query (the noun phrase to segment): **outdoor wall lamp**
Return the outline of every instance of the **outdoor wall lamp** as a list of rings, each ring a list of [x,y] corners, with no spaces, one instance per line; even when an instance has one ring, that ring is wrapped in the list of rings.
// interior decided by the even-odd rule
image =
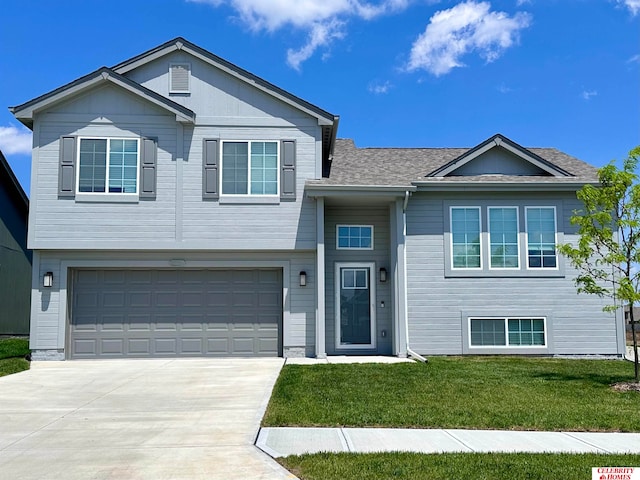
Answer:
[[[381,283],[383,283],[387,281],[387,271],[384,267],[379,269],[379,278]]]
[[[305,271],[301,271],[299,275],[300,275],[300,279],[299,283],[301,287],[302,287],[306,286],[307,282],[306,272]]]
[[[53,283],[53,273],[51,272],[47,272],[44,274],[43,281],[43,286],[48,288],[52,287]]]

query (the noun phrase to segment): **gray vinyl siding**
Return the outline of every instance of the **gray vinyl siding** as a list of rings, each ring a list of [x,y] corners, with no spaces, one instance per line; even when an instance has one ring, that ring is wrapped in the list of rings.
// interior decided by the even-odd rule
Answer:
[[[325,282],[326,322],[325,326],[326,340],[326,354],[331,355],[341,355],[375,353],[389,356],[392,352],[393,331],[392,320],[393,307],[391,298],[390,235],[389,206],[372,208],[360,207],[335,207],[327,206],[325,212]],[[375,267],[371,277],[376,284],[376,350],[336,350],[335,266],[336,262],[375,262]],[[336,225],[374,225],[374,250],[336,250]],[[387,282],[379,283],[379,270],[382,266],[389,272]],[[382,330],[386,330],[386,338],[381,336]],[[381,302],[385,302],[385,307],[381,308]]]
[[[281,126],[317,125],[317,121],[299,110],[283,102],[279,102],[270,95],[184,52],[174,52],[124,74],[130,79],[186,107],[195,112],[198,124],[221,125],[272,125],[277,124]],[[191,67],[190,93],[169,94],[169,67],[170,63],[189,63]]]
[[[518,205],[534,206],[551,203],[556,205],[558,230],[564,233],[564,242],[575,241],[576,237],[569,221],[572,212],[580,206],[574,194],[532,194],[525,196],[502,194],[478,194],[452,195],[417,193],[412,196],[407,211],[407,256],[409,333],[412,348],[420,354],[460,354],[468,351],[462,339],[468,316],[522,316],[543,315],[547,318],[548,348],[543,354],[592,354],[619,355],[619,332],[614,315],[602,312],[605,301],[593,296],[576,293],[574,281],[576,271],[565,261],[564,276],[538,277],[525,273],[520,277],[503,278],[496,274],[472,278],[445,276],[445,233],[449,228],[445,223],[445,210],[450,202],[463,201],[466,206],[489,205],[497,201]]]
[[[320,141],[319,127],[303,129],[294,128],[246,127],[225,127],[204,126],[193,129],[185,128],[185,143],[184,148],[189,160],[182,165],[182,223],[182,245],[196,244],[203,247],[214,244],[216,249],[270,249],[274,250],[315,249],[315,203],[303,195],[305,179],[315,176],[316,148]],[[297,149],[296,184],[298,195],[295,201],[282,201],[275,199],[276,204],[234,204],[232,199],[221,194],[219,199],[202,201],[202,156],[203,140],[207,138],[224,140],[295,140]]]
[[[198,111],[197,126],[177,124],[174,116],[114,86],[103,87],[39,113],[35,120],[37,148],[34,154],[34,197],[28,247],[35,249],[194,250],[198,249],[235,250],[315,250],[315,208],[313,202],[303,196],[305,179],[316,178],[321,155],[321,131],[315,119],[193,58],[191,91],[188,97],[171,95],[173,100],[188,104]],[[84,198],[58,198],[58,177],[59,143],[61,135],[108,137],[152,137],[158,139],[156,198],[121,203],[111,194],[114,201],[89,202]],[[224,198],[212,201],[202,199],[202,145],[205,138],[223,140],[292,140],[296,142],[296,189],[298,193],[296,201],[278,201],[274,204],[235,204]],[[151,76],[144,82],[147,87],[168,95],[168,62],[172,59],[160,59],[130,74]]]
[[[67,299],[69,286],[68,270],[74,268],[172,268],[170,261],[176,258],[176,252],[98,252],[94,251],[74,252],[51,251],[38,253],[34,262],[34,275],[40,279],[48,270],[54,273],[54,283],[52,288],[45,288],[39,283],[34,283],[32,302],[31,349],[38,350],[65,349],[70,315]],[[312,354],[315,343],[315,255],[311,252],[268,253],[248,252],[193,252],[179,255],[185,262],[184,268],[246,268],[272,266],[289,272],[287,295],[284,299],[283,344],[284,349],[295,347],[306,349],[307,354]],[[299,286],[299,271],[307,272],[307,287]]]

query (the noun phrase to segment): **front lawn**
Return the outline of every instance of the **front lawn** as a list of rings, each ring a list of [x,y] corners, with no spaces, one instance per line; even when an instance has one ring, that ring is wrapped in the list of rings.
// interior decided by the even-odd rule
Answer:
[[[512,357],[433,357],[428,364],[408,363],[390,365],[374,364],[286,365],[283,369],[275,387],[263,422],[263,426],[329,426],[489,429],[600,431],[640,431],[640,392],[614,392],[609,384],[633,380],[633,363],[620,361],[551,359]]]
[[[416,480],[547,480],[556,478],[566,480],[582,480],[591,478],[591,468],[609,466],[627,467],[640,465],[640,455],[557,454],[481,454],[477,453],[437,454],[429,455],[413,453],[341,454],[322,454],[285,457],[278,460],[282,465],[302,480],[373,480],[381,479]]]
[[[30,353],[29,342],[27,339],[19,338],[7,338],[3,339],[0,339],[0,377],[20,372],[29,369],[29,363],[25,358],[26,355]]]

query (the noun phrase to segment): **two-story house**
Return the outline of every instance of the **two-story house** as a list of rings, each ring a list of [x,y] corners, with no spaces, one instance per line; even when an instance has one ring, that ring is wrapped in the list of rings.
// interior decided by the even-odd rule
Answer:
[[[597,182],[596,169],[555,149],[525,148],[498,134],[473,148],[393,149],[357,148],[352,140],[337,140],[338,117],[297,97],[179,37],[111,68],[105,67],[10,110],[33,132],[32,193],[28,245],[34,251],[31,338],[34,359],[182,356],[291,356],[501,353],[621,356],[625,344],[621,317],[603,312],[600,299],[576,294],[571,266],[557,252],[556,245],[576,238],[568,218],[579,205],[574,192],[584,184]]]

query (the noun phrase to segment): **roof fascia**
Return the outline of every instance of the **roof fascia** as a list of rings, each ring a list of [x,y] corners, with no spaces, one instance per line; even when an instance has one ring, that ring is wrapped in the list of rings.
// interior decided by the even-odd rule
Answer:
[[[240,80],[316,118],[320,126],[332,126],[336,121],[336,116],[270,83],[263,79],[184,39],[179,37],[111,68],[115,71],[123,74],[177,50],[182,50]]]
[[[361,197],[374,195],[388,197],[404,197],[406,191],[412,192],[416,191],[417,186],[390,186],[380,185],[372,186],[350,185],[333,185],[311,184],[305,186],[305,191],[308,196],[314,198],[320,197],[347,196]]]
[[[69,97],[107,82],[114,84],[176,115],[176,121],[187,123],[195,123],[195,113],[189,109],[178,104],[128,79],[106,67],[103,67],[70,83],[18,106],[9,109],[22,123],[31,128],[34,114],[37,111],[64,100]]]
[[[17,196],[24,205],[26,211],[28,212],[29,200],[20,184],[12,170],[8,162],[0,150],[0,166],[6,173],[6,178],[8,178],[10,184],[14,186],[14,191],[17,192]]]
[[[532,191],[577,191],[585,185],[600,186],[599,182],[595,181],[553,183],[547,182],[543,183],[505,182],[485,182],[479,183],[475,182],[453,182],[429,181],[424,181],[420,182],[412,182],[418,191],[480,191],[484,192],[507,191]]]
[[[459,168],[492,149],[497,147],[501,147],[546,172],[556,177],[563,177],[572,176],[570,173],[537,155],[500,134],[497,134],[448,163],[430,173],[427,177],[443,177],[450,174]]]

